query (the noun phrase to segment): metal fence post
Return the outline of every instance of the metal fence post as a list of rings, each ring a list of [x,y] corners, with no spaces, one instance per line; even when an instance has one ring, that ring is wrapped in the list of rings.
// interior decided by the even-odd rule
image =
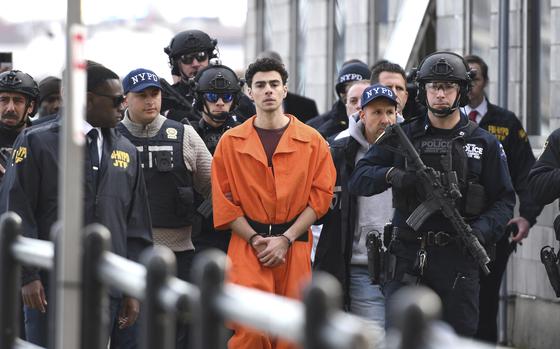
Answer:
[[[400,349],[416,349],[430,347],[430,326],[432,322],[440,317],[442,307],[440,298],[431,290],[423,286],[416,287],[406,287],[398,291],[393,297],[391,301],[392,309],[392,315],[395,325],[401,332],[401,338]]]
[[[109,324],[108,313],[109,305],[107,293],[107,289],[104,284],[100,279],[98,269],[104,253],[110,249],[110,233],[104,225],[96,224],[91,224],[85,228],[85,236],[83,240],[82,273],[82,281],[83,289],[82,293],[81,334],[81,348],[86,349],[102,349],[108,344],[104,341],[108,338]]]
[[[217,349],[224,348],[226,344],[225,334],[222,316],[219,313],[215,303],[217,298],[223,291],[223,287],[227,258],[223,252],[216,250],[209,250],[202,253],[195,258],[192,271],[192,279],[195,285],[199,287],[200,291],[200,301],[193,306],[193,318],[196,319],[192,324],[192,337],[193,348],[198,349]]]
[[[176,267],[175,256],[168,248],[157,246],[144,252],[141,257],[141,261],[146,267],[147,272],[146,277],[146,296],[143,306],[144,312],[141,316],[141,326],[142,330],[141,339],[141,348],[148,349],[156,348],[161,349],[171,349],[175,347],[176,317],[174,312],[167,312],[161,299],[163,289],[166,287],[169,277],[176,274]]]
[[[325,273],[318,272],[314,274],[310,285],[306,288],[304,293],[305,315],[305,332],[304,349],[324,349],[329,348],[324,337],[328,323],[328,318],[333,311],[341,308],[342,293],[340,285],[335,278]]]
[[[21,218],[16,214],[12,212],[6,212],[0,218],[0,303],[2,311],[0,313],[0,348],[12,348],[19,331],[18,311],[20,282],[21,266],[12,255],[11,248],[13,244],[21,232]]]

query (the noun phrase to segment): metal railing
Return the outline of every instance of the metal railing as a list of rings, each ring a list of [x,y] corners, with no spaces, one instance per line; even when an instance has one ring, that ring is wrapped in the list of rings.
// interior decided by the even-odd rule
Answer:
[[[175,278],[175,257],[169,249],[158,246],[141,254],[141,264],[125,259],[110,252],[110,232],[98,223],[87,227],[84,238],[82,285],[81,349],[106,349],[108,334],[108,296],[110,287],[142,301],[140,348],[172,349],[175,345],[176,319],[191,320],[191,348],[217,349],[226,347],[227,337],[223,323],[232,322],[296,343],[306,349],[362,349],[375,347],[366,331],[371,331],[371,327],[358,317],[340,311],[341,289],[337,281],[327,274],[316,274],[304,293],[303,302],[231,284],[225,284],[227,257],[221,251],[208,251],[195,258],[193,268],[194,285]],[[36,349],[41,348],[17,338],[17,320],[21,264],[53,270],[54,243],[21,237],[21,220],[15,213],[5,213],[0,219],[0,348]],[[385,347],[389,349],[453,348],[488,348],[487,346],[457,337],[449,327],[436,321],[442,308],[439,298],[427,288],[405,289],[396,295],[393,319],[398,329],[388,332]]]
[[[143,301],[141,321],[142,330],[139,344],[141,348],[173,348],[175,344],[175,321],[177,317],[191,319],[193,348],[216,349],[226,347],[225,322],[234,322],[293,342],[310,349],[368,348],[368,342],[364,334],[365,324],[356,317],[338,310],[341,300],[340,287],[332,277],[319,274],[306,289],[303,303],[298,301],[243,287],[224,283],[226,270],[226,255],[217,251],[210,251],[196,258],[193,267],[194,286],[173,276],[176,268],[174,254],[168,249],[159,246],[145,251],[141,257],[141,265],[109,252],[110,231],[98,224],[87,226],[84,238],[82,288],[81,349],[100,349],[106,347],[108,324],[108,286]],[[15,213],[5,213],[0,220],[0,348],[41,348],[17,338],[17,316],[21,265],[52,269],[54,258],[54,246],[52,242],[21,237],[21,220]]]

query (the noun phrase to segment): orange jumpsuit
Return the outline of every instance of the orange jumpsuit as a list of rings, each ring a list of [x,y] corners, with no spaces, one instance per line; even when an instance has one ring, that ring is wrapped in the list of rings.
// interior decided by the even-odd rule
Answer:
[[[261,223],[274,224],[286,223],[294,219],[308,206],[312,208],[318,217],[323,216],[328,210],[332,197],[336,174],[335,168],[326,142],[320,134],[291,115],[287,115],[290,119],[290,123],[281,138],[272,158],[273,168],[268,167],[267,159],[263,146],[253,125],[255,116],[248,120],[241,125],[226,132],[222,137],[216,149],[212,165],[212,194],[214,213],[214,224],[217,229],[224,229],[238,217],[244,216]],[[285,263],[273,268],[263,267],[256,256],[253,248],[237,234],[232,234],[228,252],[231,262],[228,278],[230,282],[293,298],[300,298],[300,290],[311,277],[310,253],[312,244],[310,228],[308,230],[309,242],[295,241],[288,250]],[[280,340],[276,341],[263,334],[235,325],[235,333],[228,344],[228,348],[266,349],[273,348],[296,348],[296,346]],[[226,193],[231,193],[232,201],[226,198]]]

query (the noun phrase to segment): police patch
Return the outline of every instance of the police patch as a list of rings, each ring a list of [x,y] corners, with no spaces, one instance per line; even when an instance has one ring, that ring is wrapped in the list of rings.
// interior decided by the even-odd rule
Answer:
[[[27,156],[27,148],[22,146],[20,146],[14,153],[13,155],[14,163],[17,164],[23,161]]]
[[[178,131],[174,128],[167,128],[166,130],[167,138],[170,139],[175,139],[176,141],[177,137]]]
[[[465,152],[468,158],[481,159],[481,157],[483,153],[483,148],[481,147],[476,146],[475,144],[467,143],[464,147]]]
[[[127,168],[130,162],[130,157],[128,153],[124,151],[118,150],[113,150],[111,154],[112,165],[115,167],[119,167],[125,169]]]

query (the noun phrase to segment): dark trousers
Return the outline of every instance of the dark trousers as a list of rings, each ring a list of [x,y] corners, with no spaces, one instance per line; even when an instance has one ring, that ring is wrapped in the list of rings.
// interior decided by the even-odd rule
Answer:
[[[110,312],[109,316],[110,322],[110,337],[111,335],[110,349],[134,349],[138,348],[138,340],[140,321],[140,316],[137,320],[134,324],[129,327],[123,329],[119,329],[118,320],[120,311],[122,304],[122,298],[118,298],[110,297]],[[139,315],[142,316],[141,310]]]
[[[46,274],[41,276],[42,282],[47,299],[48,304],[46,307],[46,312],[42,313],[38,310],[29,308],[23,304],[23,317],[24,329],[22,333],[24,332],[26,341],[42,347],[54,346],[54,337],[55,333],[54,322],[54,313],[56,296],[53,291],[51,295],[49,284],[43,281],[48,277]]]
[[[186,250],[188,251],[175,252],[176,262],[177,260],[177,277],[182,280],[189,282],[191,281],[191,270],[194,254],[194,250]],[[177,321],[176,340],[176,349],[184,349],[188,348],[189,344],[190,336],[190,325],[182,321]]]
[[[497,316],[499,305],[499,291],[503,275],[506,270],[509,257],[512,252],[512,248],[509,242],[509,236],[504,236],[496,245],[496,253],[495,260],[490,263],[489,267],[492,272],[488,275],[480,274],[480,285],[479,304],[480,312],[478,328],[475,338],[492,343],[497,343]]]
[[[467,337],[473,337],[477,330],[479,311],[478,312],[479,281],[478,264],[460,247],[454,243],[443,247],[427,247],[427,262],[420,283],[432,289],[442,299],[443,313],[443,320],[452,326],[459,335]],[[391,245],[391,253],[396,254],[397,260],[394,278],[385,284],[383,290],[386,297],[386,327],[392,326],[392,297],[397,290],[414,282],[417,278],[408,276],[417,274],[414,267],[419,245],[414,243],[408,244],[398,241],[393,241]]]
[[[42,347],[47,347],[47,336],[49,323],[48,318],[48,313],[42,313],[35,309],[31,309],[23,305],[25,329],[26,340],[29,342]]]

